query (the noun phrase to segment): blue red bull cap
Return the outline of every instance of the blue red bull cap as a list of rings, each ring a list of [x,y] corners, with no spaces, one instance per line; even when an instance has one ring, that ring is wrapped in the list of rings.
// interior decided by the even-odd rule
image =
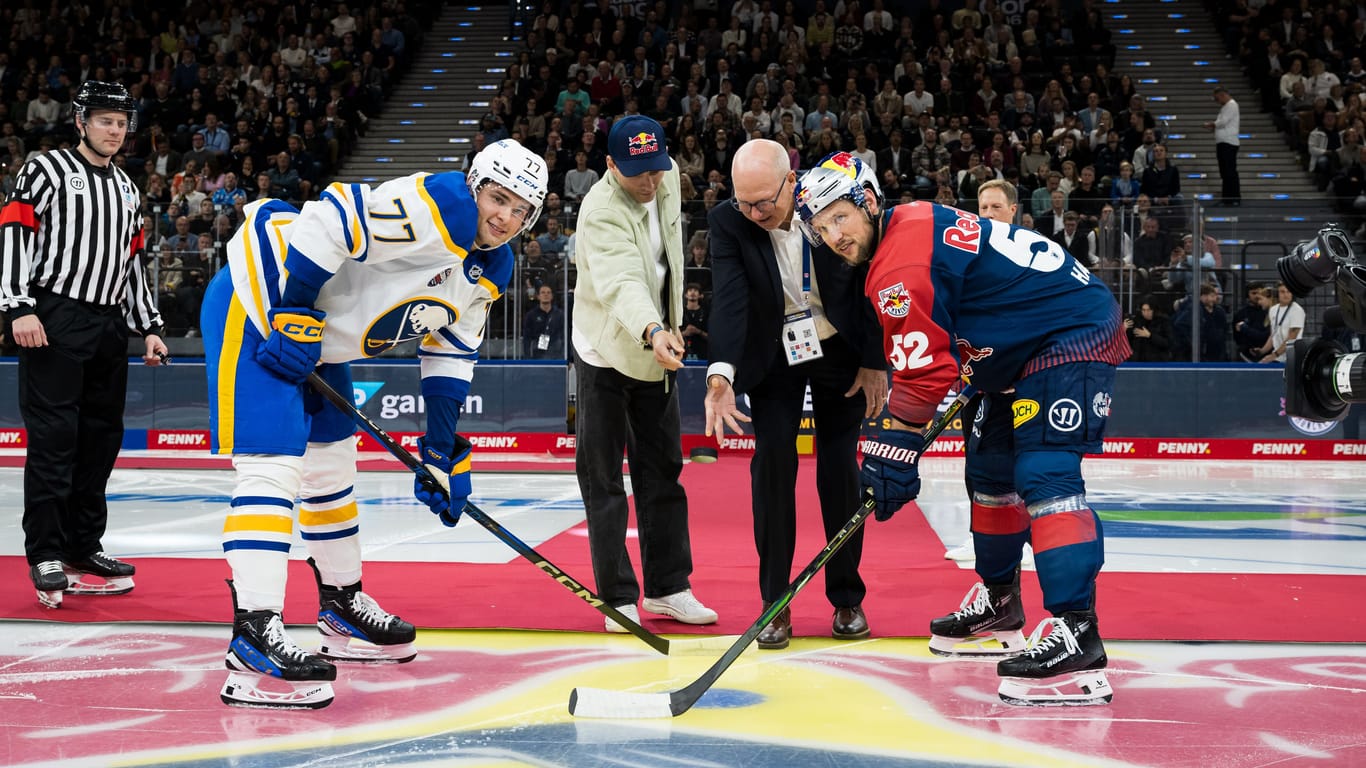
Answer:
[[[627,177],[633,177],[645,172],[668,170],[672,167],[666,144],[664,129],[656,120],[642,115],[631,115],[619,119],[612,125],[608,139],[608,151],[619,171]]]

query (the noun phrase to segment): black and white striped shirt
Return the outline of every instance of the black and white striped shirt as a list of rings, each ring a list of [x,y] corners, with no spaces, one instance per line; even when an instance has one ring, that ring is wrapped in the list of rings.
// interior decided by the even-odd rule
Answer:
[[[0,212],[0,309],[14,317],[34,311],[34,287],[98,306],[122,305],[129,329],[141,334],[158,330],[162,322],[142,265],[144,245],[139,191],[126,173],[112,164],[105,169],[90,164],[75,150],[52,150],[36,156],[20,169],[13,194]]]

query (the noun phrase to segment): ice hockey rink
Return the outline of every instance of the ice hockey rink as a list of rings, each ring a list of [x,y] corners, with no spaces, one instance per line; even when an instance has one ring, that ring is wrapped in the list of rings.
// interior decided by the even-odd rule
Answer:
[[[922,636],[847,642],[800,636],[784,651],[747,650],[690,711],[667,720],[585,720],[567,713],[568,694],[576,685],[645,693],[679,689],[705,672],[721,651],[661,656],[633,637],[584,632],[420,630],[418,660],[404,665],[347,665],[339,671],[336,702],[324,710],[286,712],[225,707],[218,698],[228,631],[225,594],[222,624],[0,622],[0,764],[11,766],[647,766],[1366,766],[1366,645],[1341,643],[1107,641],[1114,702],[1102,708],[1016,708],[999,701],[993,664],[934,658]],[[1360,463],[1105,460],[1086,463],[1090,499],[1109,510],[1152,507],[1182,511],[1155,523],[1106,525],[1107,570],[1143,573],[1320,574],[1366,577],[1366,473]],[[217,532],[232,485],[227,470],[118,469],[110,482],[111,522],[105,549],[127,558],[221,558]],[[363,472],[357,486],[363,518],[384,516],[364,537],[368,562],[462,561],[533,566],[467,519],[455,529],[442,528],[410,497],[411,477],[401,472]],[[481,507],[534,547],[569,530],[584,518],[574,476],[566,471],[475,474],[476,499]],[[968,529],[960,459],[927,459],[920,507],[945,548],[962,543]],[[0,467],[0,555],[22,555],[22,469]],[[738,486],[736,535],[749,536],[747,485]],[[305,648],[317,646],[316,629],[298,624],[290,632]],[[7,589],[31,593],[26,574],[7,570]],[[459,584],[413,584],[413,589],[456,590]],[[1252,516],[1217,511],[1235,501]],[[1152,610],[1161,610],[1164,594],[1151,594]],[[816,553],[798,551],[799,566]]]

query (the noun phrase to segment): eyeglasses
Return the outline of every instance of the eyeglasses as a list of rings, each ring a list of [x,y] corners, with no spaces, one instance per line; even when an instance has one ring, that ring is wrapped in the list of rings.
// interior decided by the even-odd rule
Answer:
[[[737,198],[732,197],[731,202],[732,207],[747,215],[752,210],[756,210],[762,215],[766,215],[772,212],[776,207],[788,180],[788,176],[785,174],[777,191],[772,199],[753,203],[740,200]]]

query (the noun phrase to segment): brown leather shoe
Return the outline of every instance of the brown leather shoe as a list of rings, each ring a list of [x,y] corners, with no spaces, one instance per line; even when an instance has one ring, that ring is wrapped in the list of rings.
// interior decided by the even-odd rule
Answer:
[[[868,638],[870,631],[869,626],[861,606],[836,608],[832,623],[832,638],[844,640],[852,640]]]
[[[784,608],[763,630],[757,637],[757,644],[759,648],[772,650],[783,649],[789,646],[791,634],[791,615],[790,606]],[[772,604],[765,603],[765,611]]]

